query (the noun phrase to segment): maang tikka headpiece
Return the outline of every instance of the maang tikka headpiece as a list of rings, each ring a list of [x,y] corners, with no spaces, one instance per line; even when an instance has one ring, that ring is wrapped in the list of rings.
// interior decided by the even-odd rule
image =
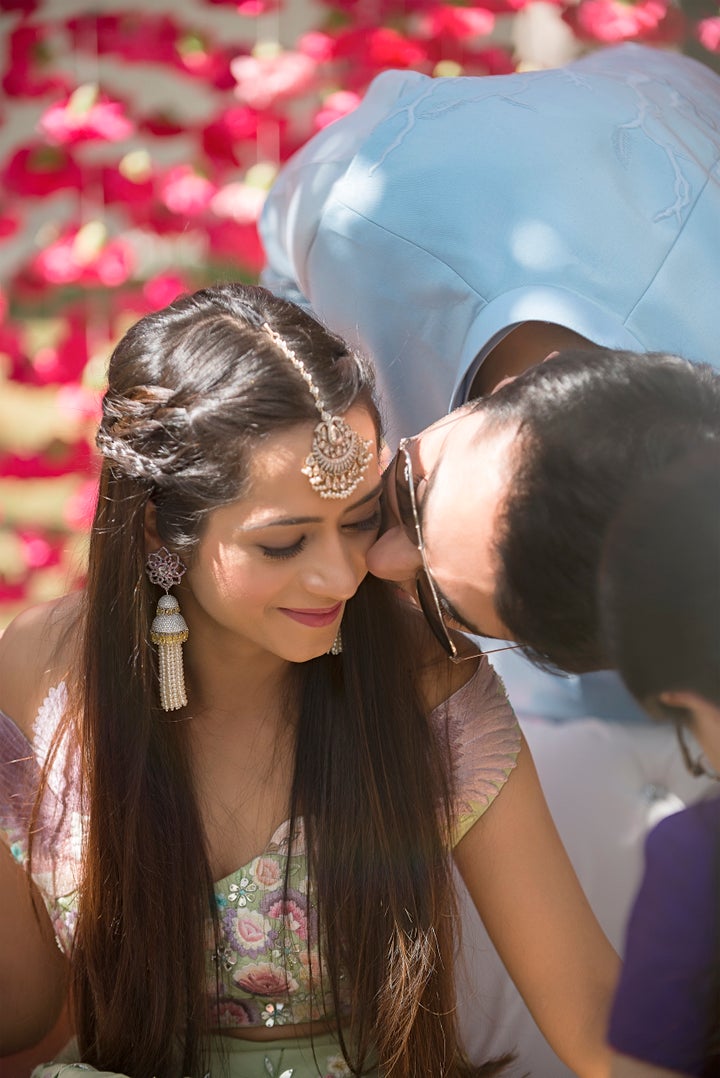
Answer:
[[[341,416],[331,415],[325,406],[308,370],[300,359],[281,336],[265,322],[263,328],[304,379],[314,400],[321,419],[314,429],[311,451],[301,472],[307,476],[313,489],[323,498],[346,498],[353,492],[361,481],[371,459],[370,443],[359,435]]]

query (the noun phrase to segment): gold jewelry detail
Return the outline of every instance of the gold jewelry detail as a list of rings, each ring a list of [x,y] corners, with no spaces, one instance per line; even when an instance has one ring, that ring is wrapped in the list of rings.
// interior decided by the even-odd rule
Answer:
[[[328,653],[334,656],[340,655],[343,650],[342,629],[339,627],[334,641]]]
[[[161,706],[165,711],[177,710],[187,705],[182,654],[182,645],[188,638],[188,627],[180,612],[179,604],[175,596],[169,594],[170,587],[180,583],[186,569],[177,554],[172,554],[165,547],[147,556],[146,571],[151,582],[163,588],[166,593],[159,598],[155,617],[151,625],[150,635],[152,642],[158,646],[159,672],[159,682]]]
[[[342,499],[348,497],[360,483],[371,459],[370,443],[353,430],[343,417],[331,415],[325,406],[307,368],[282,337],[265,322],[263,328],[304,379],[312,395],[321,418],[314,430],[311,450],[301,471],[309,478],[311,486],[321,497]]]

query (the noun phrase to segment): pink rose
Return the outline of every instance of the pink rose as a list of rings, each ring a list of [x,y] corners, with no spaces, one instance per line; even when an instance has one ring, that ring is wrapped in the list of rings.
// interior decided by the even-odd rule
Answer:
[[[224,110],[216,116],[201,130],[202,144],[204,151],[211,161],[224,165],[238,165],[242,158],[243,148],[247,154],[252,149],[252,159],[255,159],[258,130],[258,113],[244,105],[239,105]]]
[[[684,32],[684,17],[681,11],[667,0],[640,0],[636,3],[629,4],[616,0],[581,0],[577,6],[566,10],[562,17],[571,27],[579,39],[609,43],[630,40],[641,40],[656,43],[678,41]]]
[[[696,34],[698,39],[707,50],[713,52],[720,52],[720,16],[712,16],[700,20],[697,25],[696,30]]]
[[[252,994],[267,997],[278,997],[298,990],[298,982],[280,967],[268,962],[260,962],[246,967],[233,974],[233,982],[240,988]]]
[[[33,260],[30,267],[36,277],[53,284],[67,284],[79,281],[86,283],[100,283],[111,286],[123,283],[132,273],[134,266],[134,255],[129,243],[122,237],[112,240],[108,240],[104,227],[100,222],[90,222],[81,228],[71,228],[53,242],[47,245]]]
[[[128,138],[134,131],[134,123],[125,115],[123,107],[119,102],[100,99],[96,87],[89,85],[82,85],[75,90],[65,102],[50,106],[41,117],[39,129],[49,140],[57,145],[64,145],[93,140],[116,142]]]
[[[277,103],[300,95],[312,86],[316,72],[316,63],[309,55],[285,49],[274,54],[255,56],[238,56],[231,63],[231,71],[236,83],[235,93],[239,100],[254,109],[263,110]]]
[[[236,265],[240,264],[248,273],[259,273],[266,261],[264,252],[255,222],[243,224],[229,219],[220,221],[207,223],[205,233],[210,249],[214,256],[220,259],[232,259]]]
[[[264,945],[266,936],[265,931],[265,921],[263,916],[254,911],[244,910],[238,910],[238,914],[235,924],[235,931],[245,947],[251,950],[258,950]]]
[[[179,274],[171,273],[164,273],[150,279],[143,285],[142,292],[143,298],[152,310],[159,309],[169,304],[180,295],[191,290],[189,283]]]
[[[9,158],[2,172],[3,183],[7,190],[28,197],[38,197],[43,198],[63,189],[78,189],[82,184],[82,174],[78,165],[64,149],[48,146],[34,142],[18,149]]]
[[[302,939],[307,939],[308,933],[308,920],[304,909],[295,901],[289,899],[285,901],[279,900],[270,905],[265,911],[268,917],[284,920],[286,928],[297,934]]]
[[[178,165],[168,170],[160,182],[159,193],[162,201],[170,211],[176,214],[191,216],[201,214],[209,204],[216,191],[215,185],[206,177],[202,175],[190,166]]]
[[[483,7],[457,7],[453,5],[440,5],[421,18],[421,30],[424,35],[435,37],[445,35],[455,38],[462,39],[474,37],[484,37],[491,33],[494,27],[495,17],[491,11]]]
[[[266,198],[267,192],[259,187],[238,181],[230,183],[219,189],[210,202],[210,208],[218,217],[229,218],[244,224],[256,222],[259,217]]]
[[[320,130],[336,120],[352,112],[359,104],[361,99],[359,94],[351,91],[336,91],[325,98],[321,107],[315,115],[313,121],[316,130]]]
[[[270,858],[258,857],[251,866],[251,874],[260,886],[264,888],[273,888],[279,883],[281,876],[281,869],[279,864]]]

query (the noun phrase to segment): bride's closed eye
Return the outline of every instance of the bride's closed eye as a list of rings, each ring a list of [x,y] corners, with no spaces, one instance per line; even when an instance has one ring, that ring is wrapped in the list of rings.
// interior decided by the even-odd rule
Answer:
[[[298,541],[291,545],[282,547],[275,547],[261,546],[260,548],[264,557],[274,560],[280,560],[292,558],[301,552],[305,546],[307,541],[306,536],[302,536]]]
[[[375,530],[379,528],[381,523],[381,510],[379,504],[372,514],[356,522],[349,523],[343,526],[345,529],[363,531]]]

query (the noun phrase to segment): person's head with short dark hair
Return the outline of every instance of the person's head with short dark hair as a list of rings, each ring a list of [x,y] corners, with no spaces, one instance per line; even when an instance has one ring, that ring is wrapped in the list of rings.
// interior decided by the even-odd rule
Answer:
[[[716,765],[713,730],[720,732],[720,446],[705,446],[632,489],[609,530],[601,562],[600,583],[601,615],[607,650],[630,691],[651,715],[690,724],[712,762]]]
[[[396,491],[403,478],[396,468],[389,469],[387,529],[367,555],[371,572],[412,586],[418,573],[429,567],[441,603],[449,617],[475,633],[520,641],[534,661],[577,673],[611,666],[600,634],[596,575],[606,531],[630,487],[700,444],[720,444],[720,376],[713,368],[661,353],[642,354],[596,348],[566,350],[500,386],[494,393],[457,410],[410,441],[418,514],[423,538],[425,562],[419,559],[414,523],[405,519]]]

